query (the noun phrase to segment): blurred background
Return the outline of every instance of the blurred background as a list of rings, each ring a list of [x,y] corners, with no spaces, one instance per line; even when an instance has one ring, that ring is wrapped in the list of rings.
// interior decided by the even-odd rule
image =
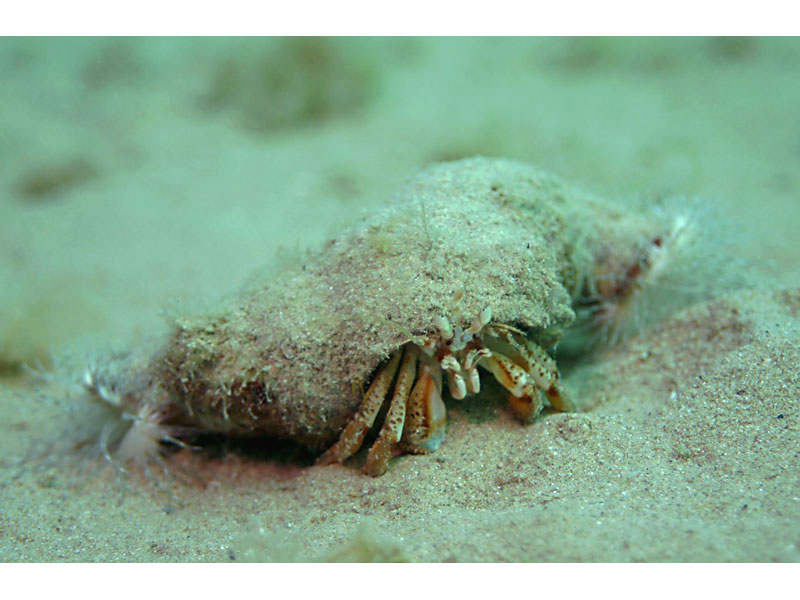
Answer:
[[[164,312],[175,306],[203,307],[234,291],[253,273],[281,269],[391,197],[392,191],[429,163],[475,155],[500,156],[534,163],[598,194],[647,202],[681,194],[715,204],[742,230],[741,256],[769,265],[776,285],[799,284],[797,233],[800,217],[800,40],[777,38],[143,38],[0,38],[0,376],[7,382],[75,337],[96,334],[118,340],[136,339],[166,328]]]

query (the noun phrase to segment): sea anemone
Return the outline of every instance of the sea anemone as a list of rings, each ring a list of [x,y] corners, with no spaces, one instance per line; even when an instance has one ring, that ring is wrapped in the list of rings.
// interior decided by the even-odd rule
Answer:
[[[146,370],[129,355],[117,355],[115,360],[105,360],[99,368],[97,363],[90,363],[83,371],[83,386],[92,398],[114,408],[96,438],[99,454],[121,474],[127,475],[131,466],[141,470],[148,480],[160,487],[169,474],[164,459],[165,446],[170,445],[185,448],[191,447],[183,440],[193,436],[193,429],[168,424],[175,406],[165,398],[160,390],[154,388]]]
[[[615,272],[596,276],[593,282],[593,293],[578,300],[575,306],[579,324],[569,331],[564,343],[569,348],[579,345],[583,349],[595,347],[610,347],[658,322],[674,311],[724,290],[742,284],[744,268],[741,260],[735,259],[730,252],[733,238],[729,232],[730,225],[698,200],[678,198],[652,208],[655,221],[663,224],[663,230],[638,250],[638,257],[630,265]]]
[[[168,420],[176,407],[152,383],[145,364],[130,353],[113,352],[107,349],[89,354],[76,349],[79,343],[53,356],[50,370],[40,366],[26,369],[43,385],[44,390],[30,395],[53,420],[64,425],[58,437],[44,435],[34,438],[18,463],[20,473],[56,468],[70,477],[70,486],[78,486],[101,471],[102,464],[113,466],[119,484],[134,472],[141,473],[150,484],[174,497],[166,484],[173,477],[164,458],[169,446],[185,448],[195,432],[189,428],[170,425]]]

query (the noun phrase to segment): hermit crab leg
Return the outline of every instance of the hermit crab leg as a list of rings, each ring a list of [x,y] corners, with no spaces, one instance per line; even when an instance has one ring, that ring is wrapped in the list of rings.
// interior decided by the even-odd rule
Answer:
[[[466,387],[468,393],[476,394],[480,392],[480,376],[478,370],[478,362],[483,358],[488,358],[493,353],[487,348],[473,348],[468,350],[461,366],[465,374]]]
[[[543,405],[540,392],[533,382],[529,380],[524,387],[522,395],[516,396],[513,393],[509,395],[509,406],[516,416],[523,422],[527,422],[534,418],[541,412]]]
[[[403,431],[401,446],[404,450],[414,453],[424,453],[438,449],[444,440],[446,424],[446,409],[441,397],[441,370],[438,365],[423,364],[420,370],[420,374],[408,400],[406,419]]]
[[[555,362],[543,348],[530,340],[522,334],[514,335],[512,331],[506,328],[495,326],[489,329],[490,334],[504,341],[510,348],[511,359],[525,370],[535,382],[537,387],[543,391],[554,408],[560,411],[575,411],[572,401],[567,397],[561,384],[559,374]]]
[[[364,437],[371,427],[385,399],[392,382],[400,361],[401,352],[397,351],[391,357],[389,361],[380,368],[369,388],[358,411],[345,428],[341,434],[339,440],[317,459],[317,464],[326,465],[343,461],[353,455],[361,447]]]
[[[497,352],[492,352],[490,356],[486,357],[486,362],[497,381],[513,395],[519,397],[523,392],[527,379],[526,371],[507,357]]]
[[[448,387],[451,397],[457,400],[465,399],[467,392],[467,387],[464,379],[460,372],[461,366],[454,355],[450,354],[443,357],[440,362],[441,368],[447,373],[448,381]]]
[[[509,391],[509,403],[510,407],[517,417],[526,422],[538,415],[542,407],[539,391],[528,377],[526,372],[523,368],[507,357],[496,352],[491,352],[486,358],[485,362],[499,383]]]
[[[377,439],[369,451],[365,467],[365,472],[373,477],[381,475],[386,471],[394,448],[401,438],[406,418],[406,407],[416,374],[416,366],[419,355],[419,348],[413,344],[408,344],[404,352],[388,413]]]
[[[562,412],[571,412],[575,411],[574,403],[567,395],[561,384],[559,374],[555,362],[542,347],[523,337],[521,342],[526,351],[526,359],[531,359],[529,372],[536,382],[538,387],[544,391],[553,408]]]

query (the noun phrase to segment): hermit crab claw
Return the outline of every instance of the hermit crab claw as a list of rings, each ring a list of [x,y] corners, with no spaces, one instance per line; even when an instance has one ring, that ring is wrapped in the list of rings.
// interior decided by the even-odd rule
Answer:
[[[405,425],[403,429],[402,446],[405,451],[413,453],[424,453],[437,450],[444,441],[446,426],[446,409],[441,397],[441,372],[426,365],[421,368],[421,374],[409,398]]]
[[[402,438],[405,452],[422,453],[438,449],[444,439],[446,424],[446,410],[441,397],[441,372],[424,363],[417,378],[417,363],[419,359],[419,348],[413,344],[408,344],[402,349],[397,351],[378,371],[364,398],[361,407],[342,433],[339,440],[318,459],[317,464],[324,465],[344,461],[359,450],[367,433],[372,426],[396,375],[396,380],[387,415],[378,437],[369,452],[365,469],[369,475],[378,476],[385,472],[394,450]]]
[[[446,426],[446,410],[442,398],[442,377],[446,373],[450,395],[457,400],[480,391],[479,365],[489,371],[499,383],[509,391],[511,409],[524,422],[538,415],[544,404],[542,391],[556,410],[570,410],[572,405],[564,393],[554,361],[541,346],[531,341],[524,332],[504,324],[490,325],[491,310],[485,306],[466,328],[452,325],[446,317],[440,316],[433,321],[438,334],[422,341],[420,345],[410,342],[392,354],[388,361],[379,367],[359,409],[344,429],[338,441],[319,458],[318,463],[324,465],[344,461],[358,451],[394,384],[387,415],[376,440],[368,453],[364,471],[375,477],[385,473],[395,449],[408,453],[421,454],[437,450],[444,441]]]

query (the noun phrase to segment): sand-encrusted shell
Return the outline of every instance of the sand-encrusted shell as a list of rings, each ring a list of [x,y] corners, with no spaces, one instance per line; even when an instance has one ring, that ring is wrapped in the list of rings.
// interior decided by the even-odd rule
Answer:
[[[434,316],[444,314],[464,325],[485,306],[491,306],[494,321],[511,324],[537,335],[546,332],[551,343],[574,320],[573,300],[583,292],[598,263],[634,255],[647,226],[621,210],[567,186],[558,179],[531,166],[505,160],[475,158],[433,166],[400,190],[392,203],[350,228],[299,269],[251,287],[215,314],[179,319],[179,326],[157,364],[156,377],[185,410],[181,420],[214,432],[278,436],[319,448],[333,442],[360,402],[359,388],[388,354],[411,338],[422,338],[434,332]]]

